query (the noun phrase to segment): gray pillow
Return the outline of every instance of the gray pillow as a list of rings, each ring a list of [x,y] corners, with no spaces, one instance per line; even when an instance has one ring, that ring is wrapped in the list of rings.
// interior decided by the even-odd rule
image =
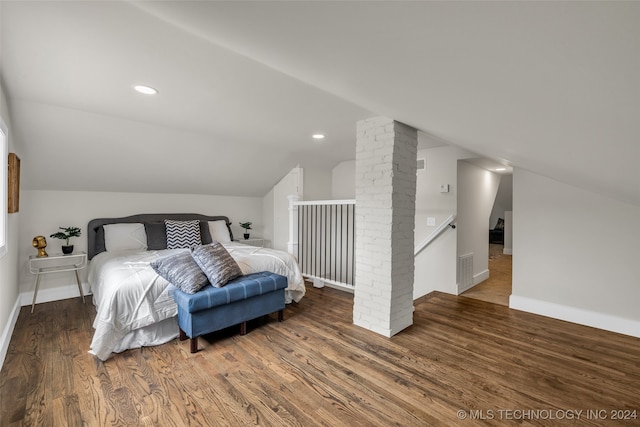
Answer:
[[[149,250],[162,250],[167,248],[166,229],[164,222],[145,222],[144,224],[147,237],[147,245]]]
[[[209,283],[206,276],[187,250],[176,254],[172,255],[153,261],[150,265],[159,275],[184,292],[190,294],[194,294]]]
[[[209,244],[213,242],[210,231],[209,230],[209,225],[207,221],[200,221],[201,244]]]
[[[231,280],[242,275],[240,268],[236,262],[222,245],[218,241],[214,241],[210,244],[196,247],[191,249],[191,255],[208,279],[212,286],[220,288],[226,285]]]
[[[165,220],[166,231],[167,249],[191,248],[202,244],[200,230],[200,221],[198,220],[183,221],[171,220]]]

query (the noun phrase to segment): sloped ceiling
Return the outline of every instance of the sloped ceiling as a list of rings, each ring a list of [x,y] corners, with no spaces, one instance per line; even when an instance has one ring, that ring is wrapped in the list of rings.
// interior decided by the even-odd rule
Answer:
[[[2,77],[10,102],[14,132],[22,144],[27,188],[252,195],[261,196],[296,163],[329,167],[354,157],[356,120],[383,114],[418,128],[432,140],[447,141],[496,160],[640,206],[640,25],[640,2],[356,2],[70,2],[44,1],[2,3]],[[139,81],[160,89],[158,97],[141,97],[130,90]],[[328,134],[324,144],[312,143],[310,135],[317,130]]]

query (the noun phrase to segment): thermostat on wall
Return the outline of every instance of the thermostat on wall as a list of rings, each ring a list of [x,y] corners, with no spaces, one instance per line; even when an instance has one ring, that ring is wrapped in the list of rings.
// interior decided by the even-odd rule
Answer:
[[[448,193],[449,191],[449,184],[441,184],[440,187],[440,192],[443,193]]]

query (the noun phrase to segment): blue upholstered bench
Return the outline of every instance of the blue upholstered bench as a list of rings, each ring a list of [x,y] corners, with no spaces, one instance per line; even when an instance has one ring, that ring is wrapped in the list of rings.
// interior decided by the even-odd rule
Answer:
[[[260,272],[239,277],[229,282],[223,288],[217,288],[209,285],[194,294],[188,294],[176,289],[173,294],[178,307],[178,322],[180,329],[180,340],[191,339],[191,353],[195,353],[197,349],[197,338],[202,335],[223,329],[237,324],[241,325],[240,335],[246,334],[246,322],[273,312],[278,312],[278,321],[283,321],[283,310],[285,306],[285,296],[284,291],[287,286],[287,277],[269,272]]]

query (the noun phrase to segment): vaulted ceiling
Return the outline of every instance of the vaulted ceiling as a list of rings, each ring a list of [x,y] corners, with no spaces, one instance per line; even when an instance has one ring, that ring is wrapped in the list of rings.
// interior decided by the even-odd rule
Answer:
[[[211,1],[99,2],[30,1],[1,3],[1,74],[10,107],[13,134],[22,148],[25,188],[44,189],[219,194],[262,196],[294,165],[329,167],[355,157],[355,122],[361,119],[381,114],[418,128],[424,141],[446,141],[487,157],[640,206],[640,2],[215,2]],[[141,96],[131,89],[137,83],[152,85],[160,91],[156,96]],[[326,133],[324,143],[312,142],[311,133]]]

